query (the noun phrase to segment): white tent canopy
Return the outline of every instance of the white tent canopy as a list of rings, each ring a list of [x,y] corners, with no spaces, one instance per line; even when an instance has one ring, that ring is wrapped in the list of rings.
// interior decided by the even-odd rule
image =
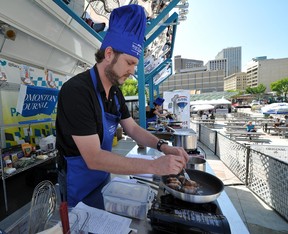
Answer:
[[[202,111],[214,109],[214,106],[209,104],[203,104],[199,105],[192,105],[190,109],[190,111],[194,112],[198,111]]]
[[[204,100],[190,101],[190,106],[197,105],[212,105],[231,104],[231,101],[227,100],[223,98],[219,99],[207,100]]]

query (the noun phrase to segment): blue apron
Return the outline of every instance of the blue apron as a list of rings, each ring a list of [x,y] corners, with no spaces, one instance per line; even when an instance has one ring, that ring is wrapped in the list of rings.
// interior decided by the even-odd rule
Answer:
[[[146,127],[147,129],[149,125],[147,124],[150,122],[156,122],[157,120],[157,115],[156,114],[152,114],[155,116],[148,118],[146,118]]]
[[[155,114],[155,116],[150,118],[146,118],[146,128],[148,128],[149,124],[148,126],[149,122],[156,122],[157,121],[157,117]]]
[[[82,156],[72,156],[68,157],[65,157],[67,165],[67,201],[69,206],[75,206],[78,202],[82,201],[88,205],[93,206],[99,208],[103,208],[103,202],[101,194],[101,189],[105,184],[109,182],[110,178],[110,173],[104,171],[94,170],[90,170],[87,166]],[[103,139],[100,147],[104,150],[111,151],[113,139],[119,122],[121,118],[120,107],[117,96],[115,94],[114,97],[117,107],[117,115],[106,113],[103,104],[100,93],[97,89],[97,81],[95,72],[93,68],[91,68],[90,71],[94,87],[101,109],[102,113],[103,131]],[[101,207],[97,207],[97,202],[101,203]],[[97,194],[94,194],[96,190]],[[101,201],[97,200],[101,198]]]

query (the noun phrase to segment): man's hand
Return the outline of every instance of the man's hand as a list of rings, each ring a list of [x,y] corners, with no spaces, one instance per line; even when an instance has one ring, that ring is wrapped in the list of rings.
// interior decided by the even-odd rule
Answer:
[[[173,155],[182,157],[186,163],[188,162],[189,158],[188,154],[187,153],[184,149],[183,147],[170,146],[166,144],[163,144],[161,147],[162,152],[166,155],[170,154]]]

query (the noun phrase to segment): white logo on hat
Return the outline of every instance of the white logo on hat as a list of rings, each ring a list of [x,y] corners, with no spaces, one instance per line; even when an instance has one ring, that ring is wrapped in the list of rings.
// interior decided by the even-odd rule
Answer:
[[[132,45],[131,51],[134,53],[138,54],[137,55],[141,54],[142,50],[142,45],[138,44],[133,42]]]

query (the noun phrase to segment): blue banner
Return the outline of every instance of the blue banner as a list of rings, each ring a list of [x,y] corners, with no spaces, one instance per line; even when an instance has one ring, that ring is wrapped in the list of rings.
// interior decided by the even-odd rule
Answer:
[[[16,110],[23,116],[25,117],[34,116],[38,114],[45,114],[50,115],[53,111],[57,102],[59,90],[50,88],[47,88],[35,86],[31,86],[21,85],[20,88]]]

